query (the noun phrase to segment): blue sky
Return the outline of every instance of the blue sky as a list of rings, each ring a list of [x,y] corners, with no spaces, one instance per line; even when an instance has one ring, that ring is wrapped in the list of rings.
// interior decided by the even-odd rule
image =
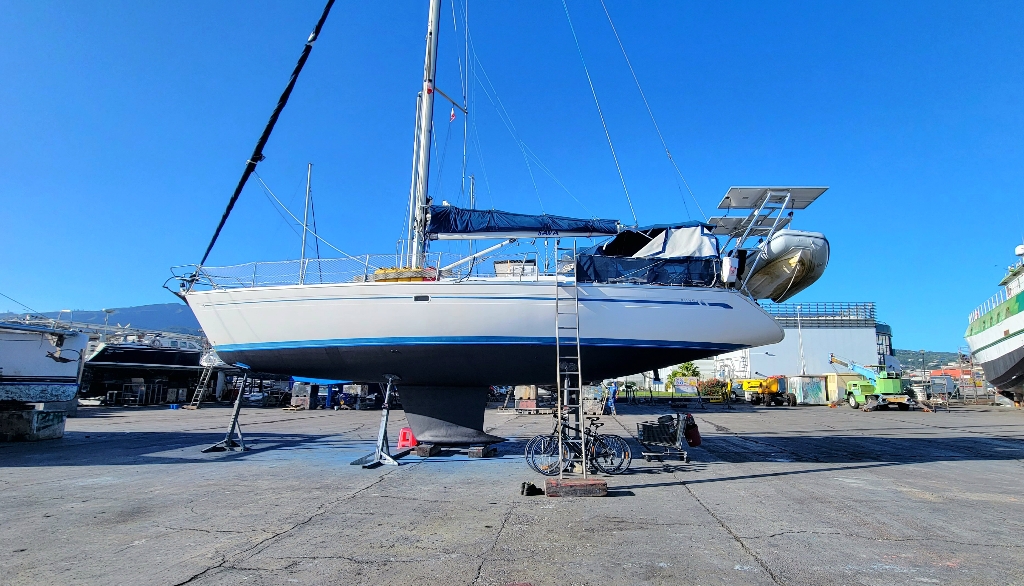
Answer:
[[[1018,3],[612,2],[607,4],[671,150],[708,215],[730,185],[827,185],[832,188],[796,221],[796,227],[824,231],[832,243],[832,261],[824,277],[795,301],[877,301],[879,318],[892,324],[897,348],[955,350],[961,342],[968,312],[992,294],[1024,232],[1020,189],[1024,182],[1024,46],[1020,42],[1024,13]],[[318,2],[63,3],[7,1],[0,11],[0,291],[39,310],[84,309],[174,301],[161,287],[170,266],[198,262],[246,160],[323,5]],[[401,232],[408,192],[413,114],[422,68],[426,2],[337,3],[260,164],[259,173],[286,203],[300,211],[307,162],[314,163],[313,184],[320,235],[349,253],[390,252]],[[524,142],[586,208],[536,169],[536,191],[518,148],[481,90],[471,104],[481,148],[471,148],[468,171],[477,175],[480,206],[511,210],[631,219],[560,2],[470,3],[470,22],[477,56]],[[641,224],[699,216],[690,201],[688,210],[599,3],[571,0],[570,9]],[[300,241],[251,180],[210,259],[215,264],[297,257]],[[431,184],[434,198],[460,201],[461,117],[446,142],[449,108],[439,102],[435,122],[445,166]],[[459,95],[462,28],[453,32],[451,3],[444,3],[438,86],[451,95]],[[19,308],[3,299],[0,310]]]

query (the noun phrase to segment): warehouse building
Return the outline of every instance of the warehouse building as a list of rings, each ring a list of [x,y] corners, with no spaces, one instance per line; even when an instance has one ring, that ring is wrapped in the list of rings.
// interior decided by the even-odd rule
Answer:
[[[806,302],[801,303],[765,304],[764,309],[775,318],[785,332],[785,338],[776,344],[727,353],[715,357],[713,372],[706,373],[722,379],[761,378],[776,375],[820,375],[849,372],[843,368],[829,364],[829,353],[865,365],[884,364],[884,356],[892,356],[891,327],[877,321],[874,302],[857,303],[843,302]]]

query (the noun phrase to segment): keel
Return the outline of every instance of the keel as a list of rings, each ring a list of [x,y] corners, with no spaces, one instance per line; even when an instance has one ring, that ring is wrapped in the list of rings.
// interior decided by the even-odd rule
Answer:
[[[446,445],[473,444],[488,444],[502,442],[506,439],[485,433],[483,429],[484,414],[488,389],[484,387],[443,387],[409,386],[401,385],[399,391],[405,414],[414,435],[419,442]]]

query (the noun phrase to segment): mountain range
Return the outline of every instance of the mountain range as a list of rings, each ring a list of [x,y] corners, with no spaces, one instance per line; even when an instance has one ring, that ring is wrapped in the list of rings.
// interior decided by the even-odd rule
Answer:
[[[187,305],[180,303],[166,303],[112,309],[107,323],[112,326],[117,325],[147,330],[153,330],[196,335],[200,334],[200,326],[194,315]],[[62,321],[72,319],[77,323],[82,323],[102,325],[107,314],[101,310],[75,310],[70,316],[67,311],[60,315]],[[8,313],[0,313],[0,319],[18,317],[24,314]],[[43,317],[57,318],[59,312],[44,312]]]

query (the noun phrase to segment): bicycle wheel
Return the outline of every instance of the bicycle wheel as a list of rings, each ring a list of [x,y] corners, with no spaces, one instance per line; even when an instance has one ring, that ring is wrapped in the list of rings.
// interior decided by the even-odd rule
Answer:
[[[531,457],[536,443],[543,440],[549,436],[545,435],[537,435],[530,439],[526,444],[524,451],[524,458],[529,467],[539,472],[536,468],[532,458]]]
[[[594,464],[602,471],[607,474],[620,474],[627,470],[631,462],[631,452],[627,442],[618,436],[612,435],[598,435],[592,443],[593,448],[592,455]]]
[[[527,445],[525,454],[528,465],[535,471],[546,476],[554,476],[560,473],[562,462],[560,455],[557,435],[540,435],[530,440]]]

